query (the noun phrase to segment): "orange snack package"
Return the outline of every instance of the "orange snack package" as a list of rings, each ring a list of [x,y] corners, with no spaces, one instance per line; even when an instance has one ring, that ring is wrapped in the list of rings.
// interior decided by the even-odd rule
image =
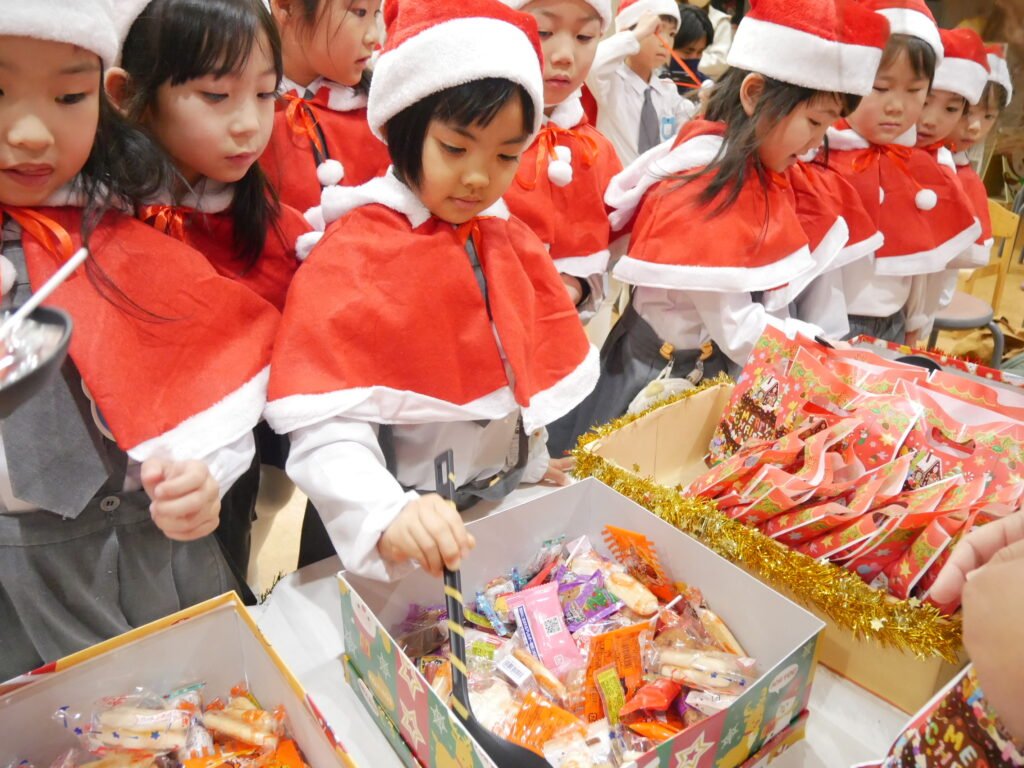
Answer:
[[[502,738],[514,742],[543,756],[543,746],[553,738],[574,734],[586,739],[587,729],[583,722],[573,714],[551,702],[534,691],[530,691],[524,698],[521,705],[512,716],[499,725],[494,732]]]
[[[605,716],[602,700],[595,678],[596,673],[609,665],[614,665],[626,690],[626,700],[631,699],[642,685],[644,672],[641,647],[641,634],[652,631],[647,623],[640,623],[592,637],[585,681],[584,706],[584,715],[587,722],[595,722]]]
[[[653,543],[645,536],[639,533],[607,524],[604,529],[604,540],[618,561],[626,567],[627,572],[643,584],[660,599],[666,602],[673,600],[678,594],[660,561]]]

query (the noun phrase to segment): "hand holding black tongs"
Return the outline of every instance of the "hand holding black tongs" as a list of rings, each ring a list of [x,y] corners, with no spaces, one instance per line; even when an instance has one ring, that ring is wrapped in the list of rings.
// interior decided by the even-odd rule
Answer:
[[[461,575],[459,570],[452,571],[445,567],[444,576],[452,671],[452,698],[451,705],[471,736],[488,755],[498,768],[550,768],[550,764],[538,754],[515,743],[501,739],[477,721],[472,712],[469,698],[464,629],[464,602],[461,586]],[[436,493],[449,502],[454,498],[454,481],[453,452],[449,450],[435,459],[435,475]]]

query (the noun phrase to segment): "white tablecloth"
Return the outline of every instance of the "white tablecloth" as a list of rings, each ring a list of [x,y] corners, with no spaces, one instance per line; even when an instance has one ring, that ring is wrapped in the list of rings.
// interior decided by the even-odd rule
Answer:
[[[363,768],[396,768],[402,764],[345,680],[341,658],[344,650],[341,627],[340,602],[336,577],[341,563],[334,557],[286,576],[274,589],[268,601],[254,610],[260,627],[311,696],[340,741],[346,746],[355,762]],[[812,692],[806,740],[791,748],[773,764],[779,768],[838,768],[881,757],[909,718],[905,714],[824,668],[819,666]],[[518,490],[501,505],[481,506],[466,516],[467,520],[480,518],[550,491],[536,486]]]

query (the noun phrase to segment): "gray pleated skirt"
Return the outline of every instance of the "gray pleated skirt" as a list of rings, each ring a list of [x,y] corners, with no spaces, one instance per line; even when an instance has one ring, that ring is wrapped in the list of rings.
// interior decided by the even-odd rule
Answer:
[[[237,587],[213,534],[191,543],[168,540],[152,521],[148,509],[150,501],[144,491],[96,496],[79,517],[70,521],[44,511],[0,515],[0,680],[4,680]]]
[[[602,348],[600,357],[601,369],[599,380],[594,390],[570,413],[548,426],[550,456],[557,457],[574,448],[580,435],[625,414],[631,402],[665,367],[668,361],[661,354],[663,342],[653,329],[630,304],[611,331]],[[684,376],[694,369],[701,355],[701,349],[677,350],[672,355],[674,376]],[[710,358],[704,361],[704,378],[711,378],[726,370],[728,360],[716,345]]]

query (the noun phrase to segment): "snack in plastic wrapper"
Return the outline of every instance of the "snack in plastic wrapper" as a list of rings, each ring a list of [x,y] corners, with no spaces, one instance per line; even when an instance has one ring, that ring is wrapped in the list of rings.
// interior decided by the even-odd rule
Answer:
[[[557,675],[582,664],[580,653],[566,625],[563,611],[558,599],[558,585],[552,581],[542,585],[524,590],[509,597],[506,602],[512,611],[528,648],[545,666]]]
[[[513,716],[493,730],[500,737],[516,743],[541,755],[545,744],[555,738],[575,733],[585,738],[587,734],[587,727],[573,714],[535,693],[531,692],[526,694]]]
[[[599,570],[584,580],[562,582],[558,588],[558,596],[563,609],[569,631],[574,634],[582,627],[593,622],[601,620],[621,610],[625,605],[605,588],[603,575]]]
[[[621,710],[619,714],[624,717],[640,710],[657,712],[658,711],[666,711],[680,696],[682,689],[680,684],[666,678],[658,678],[645,684],[625,705]]]
[[[604,529],[604,539],[617,560],[625,567],[627,572],[663,601],[669,602],[676,597],[677,593],[657,554],[654,543],[642,534],[607,524]]]
[[[568,692],[564,684],[534,656],[523,648],[514,648],[513,657],[528,669],[534,676],[540,686],[557,701],[564,702],[568,696]]]
[[[252,746],[277,748],[283,729],[284,712],[280,709],[271,712],[261,709],[245,686],[239,685],[232,689],[232,694],[227,704],[219,701],[213,702],[208,706],[203,715],[203,726],[216,735],[233,739]]]
[[[410,606],[406,619],[398,630],[396,641],[406,654],[414,658],[432,654],[448,642],[447,611],[443,606],[420,606],[415,604]]]
[[[625,686],[627,699],[632,698],[642,685],[644,671],[641,644],[641,635],[650,633],[650,628],[645,624],[637,624],[597,636],[591,640],[586,679],[584,714],[588,723],[604,718],[604,711],[596,681],[596,672],[610,665],[614,665]]]

